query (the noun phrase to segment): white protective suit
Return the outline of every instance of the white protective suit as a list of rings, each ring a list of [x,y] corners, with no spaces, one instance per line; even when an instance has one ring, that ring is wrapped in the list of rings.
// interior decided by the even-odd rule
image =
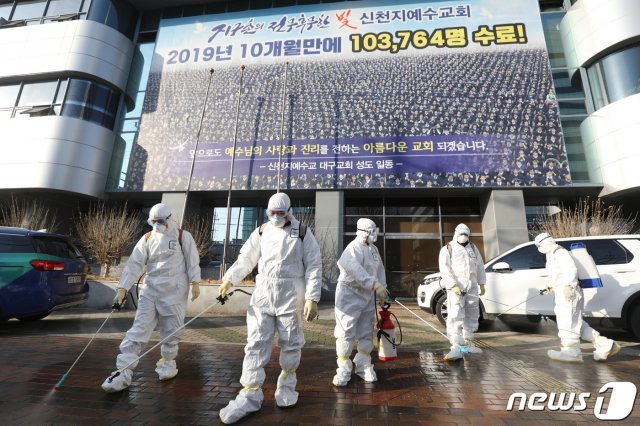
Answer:
[[[254,231],[241,249],[239,257],[222,278],[237,285],[258,265],[256,283],[247,311],[247,343],[240,382],[244,387],[239,393],[219,414],[222,422],[233,423],[250,413],[260,410],[264,397],[261,388],[265,379],[264,368],[270,359],[274,334],[278,330],[280,352],[279,362],[282,369],[278,379],[275,395],[277,406],[286,407],[297,404],[298,394],[295,390],[297,380],[295,372],[300,362],[301,350],[305,342],[302,326],[302,310],[305,300],[320,301],[322,274],[321,251],[311,230],[307,228],[304,237],[300,239],[300,222],[290,213],[286,214],[287,221],[280,227],[269,222]],[[285,210],[289,212],[291,202],[285,193],[276,193],[269,201],[268,209]]]
[[[447,310],[448,316],[446,321],[447,335],[451,344],[451,352],[444,358],[448,360],[460,359],[464,351],[475,352],[482,352],[472,342],[473,336],[478,327],[479,313],[479,284],[484,285],[486,282],[486,278],[483,259],[476,246],[468,241],[463,245],[456,240],[463,234],[469,236],[470,230],[465,224],[459,224],[455,230],[453,240],[442,248],[439,255],[439,268],[442,279],[442,284],[447,290]],[[452,289],[455,285],[466,294],[460,295],[455,294]]]
[[[355,363],[357,374],[369,383],[378,380],[371,362],[371,352],[374,346],[373,341],[373,334],[375,326],[375,300],[374,283],[378,282],[386,286],[386,280],[385,271],[379,251],[372,241],[368,241],[370,234],[376,231],[376,224],[369,219],[362,218],[357,221],[357,234],[355,239],[348,244],[337,263],[340,271],[335,296],[335,313],[336,325],[333,333],[336,338],[337,368],[333,381],[335,386],[345,386],[351,378],[353,364]],[[358,341],[357,352],[353,363],[349,360],[356,340]]]
[[[570,362],[582,362],[582,356],[580,346],[580,339],[592,342],[595,348],[593,355],[595,360],[599,361],[603,360],[619,351],[619,347],[616,342],[603,336],[597,331],[591,328],[582,318],[584,307],[584,297],[582,288],[578,284],[578,277],[577,268],[571,254],[563,247],[557,244],[553,238],[546,233],[542,233],[535,238],[535,243],[539,251],[546,255],[546,268],[549,275],[549,284],[555,295],[554,311],[558,328],[558,336],[561,342],[561,351],[548,350],[548,355],[551,359]]]
[[[120,353],[117,357],[116,365],[118,370],[127,367],[112,383],[107,379],[103,384],[103,389],[109,392],[119,391],[130,385],[132,377],[132,371],[137,365],[137,358],[157,325],[160,330],[160,337],[163,339],[183,326],[190,282],[198,282],[201,278],[198,250],[191,234],[186,231],[182,231],[182,245],[179,241],[179,230],[168,221],[167,229],[161,233],[154,229],[149,236],[145,235],[139,240],[129,258],[117,286],[128,291],[139,279],[146,267],[147,274],[141,287],[134,321],[120,345]],[[161,380],[172,378],[178,373],[175,364],[181,332],[178,332],[161,345],[161,359],[158,363],[156,370]],[[160,214],[165,217],[171,216],[165,204],[155,205],[150,214],[150,220],[160,205]]]

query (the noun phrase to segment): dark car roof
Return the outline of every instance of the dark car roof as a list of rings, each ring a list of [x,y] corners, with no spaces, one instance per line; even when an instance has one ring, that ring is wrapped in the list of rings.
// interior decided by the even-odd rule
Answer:
[[[0,233],[6,234],[26,236],[54,236],[63,238],[67,238],[64,235],[46,232],[44,231],[36,231],[23,228],[9,227],[0,226]]]

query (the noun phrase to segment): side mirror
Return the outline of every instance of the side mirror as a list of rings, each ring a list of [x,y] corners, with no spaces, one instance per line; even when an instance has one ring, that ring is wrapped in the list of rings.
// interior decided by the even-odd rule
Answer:
[[[508,263],[504,262],[498,262],[492,266],[492,270],[495,272],[504,272],[511,271],[510,265]]]

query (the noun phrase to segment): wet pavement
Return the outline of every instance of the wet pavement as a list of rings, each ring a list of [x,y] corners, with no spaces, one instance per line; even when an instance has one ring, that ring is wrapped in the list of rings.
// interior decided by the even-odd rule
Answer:
[[[622,400],[618,389],[599,392],[609,382],[631,382],[637,387],[640,383],[640,342],[630,335],[620,331],[602,330],[604,334],[621,342],[622,351],[605,363],[593,361],[591,344],[583,343],[584,364],[565,364],[547,360],[546,350],[558,346],[554,323],[509,325],[501,322],[481,326],[476,340],[485,353],[467,355],[463,361],[448,363],[442,361],[449,345],[441,334],[445,329],[430,315],[421,311],[413,301],[403,302],[410,312],[397,305],[392,308],[402,327],[403,340],[397,360],[388,362],[374,360],[379,382],[369,384],[355,376],[345,388],[331,386],[335,366],[333,306],[321,305],[319,320],[305,324],[306,345],[297,371],[299,398],[297,406],[286,409],[276,407],[274,396],[276,379],[280,371],[277,346],[273,350],[264,387],[265,400],[261,410],[241,420],[239,424],[330,424],[340,425],[385,424],[552,424],[621,423],[600,421],[596,416],[606,415],[610,399]],[[218,424],[218,412],[239,390],[246,329],[244,317],[222,317],[212,312],[194,320],[185,332],[177,360],[179,373],[174,380],[159,382],[154,367],[160,356],[158,347],[141,360],[129,389],[117,394],[106,394],[99,386],[113,369],[119,343],[133,319],[133,311],[114,312],[57,391],[52,389],[67,371],[110,312],[78,308],[55,313],[40,321],[27,323],[14,320],[0,324],[0,424],[12,425],[59,424],[86,425]],[[624,422],[628,424],[640,424],[640,400],[636,395],[633,409]],[[568,411],[551,410],[562,392]],[[518,392],[524,397],[515,399],[515,410],[506,410],[511,395]],[[587,408],[577,411],[582,397]],[[155,333],[148,348],[158,341]],[[598,397],[605,404],[596,409]],[[522,398],[528,399],[519,411]]]

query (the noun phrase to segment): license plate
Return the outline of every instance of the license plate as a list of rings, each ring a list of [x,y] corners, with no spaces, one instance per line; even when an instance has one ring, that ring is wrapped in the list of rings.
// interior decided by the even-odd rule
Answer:
[[[70,276],[67,278],[68,284],[74,284],[81,283],[82,279],[82,277],[80,276]]]

